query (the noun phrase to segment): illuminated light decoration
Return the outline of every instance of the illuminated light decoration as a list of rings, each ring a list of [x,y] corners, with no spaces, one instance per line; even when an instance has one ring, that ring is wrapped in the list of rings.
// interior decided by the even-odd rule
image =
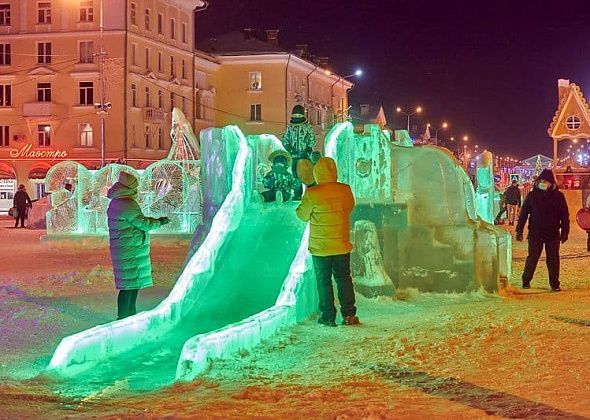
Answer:
[[[32,144],[28,144],[23,146],[19,149],[15,148],[10,149],[9,154],[11,158],[20,159],[30,158],[37,159],[49,159],[53,160],[58,159],[65,159],[68,155],[66,150],[60,150],[32,149]]]
[[[245,189],[245,176],[250,154],[245,138],[236,126],[230,126],[219,131],[226,142],[233,143],[230,147],[237,149],[232,172],[232,183],[230,191],[212,222],[211,228],[204,241],[189,261],[169,295],[155,308],[125,319],[98,326],[64,338],[57,347],[47,368],[47,373],[63,377],[71,377],[95,366],[99,363],[150,343],[156,342],[178,325],[198,298],[200,290],[212,277],[216,259],[231,231],[235,230],[236,224],[243,215],[244,201],[249,198],[249,194]]]

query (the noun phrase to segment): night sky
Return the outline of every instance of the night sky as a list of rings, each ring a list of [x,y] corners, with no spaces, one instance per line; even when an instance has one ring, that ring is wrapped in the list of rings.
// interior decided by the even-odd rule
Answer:
[[[209,9],[197,14],[197,39],[201,40],[223,33],[248,27],[263,29],[280,28],[280,44],[287,49],[303,43],[309,44],[311,54],[329,56],[333,70],[343,75],[353,73],[356,68],[363,68],[364,74],[350,94],[352,104],[368,103],[384,105],[390,127],[405,128],[405,117],[394,114],[395,106],[410,107],[422,105],[425,112],[412,122],[439,124],[446,119],[452,125],[449,134],[459,138],[466,134],[476,143],[500,153],[525,158],[536,153],[551,155],[551,141],[546,132],[557,106],[557,78],[566,78],[579,85],[590,97],[590,0],[568,1],[528,0],[457,0],[453,1],[419,0],[211,0]]]

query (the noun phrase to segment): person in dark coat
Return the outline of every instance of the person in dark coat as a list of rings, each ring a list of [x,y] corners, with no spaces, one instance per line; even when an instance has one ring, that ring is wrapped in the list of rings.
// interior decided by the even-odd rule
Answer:
[[[549,274],[550,287],[554,291],[561,291],[559,278],[560,262],[559,252],[560,244],[567,241],[570,229],[568,208],[564,195],[558,189],[555,178],[551,170],[546,169],[541,172],[534,185],[532,190],[525,199],[521,210],[516,229],[516,241],[523,241],[523,230],[528,218],[528,253],[522,278],[522,287],[528,290],[544,245],[546,256],[546,262]]]
[[[13,205],[17,210],[17,215],[15,224],[15,228],[17,228],[19,224],[19,219],[21,224],[21,228],[25,228],[25,223],[27,208],[32,207],[32,202],[28,194],[24,185],[20,183],[18,190],[15,194],[13,198]]]
[[[281,201],[281,202],[290,200],[293,196],[294,179],[292,174],[290,173],[289,168],[291,165],[291,158],[288,152],[281,150],[275,150],[269,157],[269,159],[272,163],[272,170],[263,178],[263,186],[267,189],[261,193],[265,202]]]
[[[512,226],[517,218],[518,214],[518,210],[521,204],[521,194],[516,180],[513,180],[510,187],[509,185],[504,194],[506,204],[508,212],[509,225]]]
[[[168,223],[169,219],[165,217],[153,218],[144,216],[136,200],[138,192],[138,181],[134,175],[121,171],[118,180],[108,192],[108,196],[111,200],[107,211],[110,243],[110,252],[112,260],[116,287],[119,291],[118,300],[118,320],[136,314],[136,300],[139,289],[153,286],[150,257],[150,241],[148,232]]]

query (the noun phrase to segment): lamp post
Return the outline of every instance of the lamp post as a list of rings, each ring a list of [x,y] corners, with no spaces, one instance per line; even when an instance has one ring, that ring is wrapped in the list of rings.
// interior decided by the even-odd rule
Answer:
[[[407,128],[408,134],[410,131],[410,120],[411,116],[416,115],[414,114],[421,113],[422,111],[422,107],[418,106],[419,107],[416,107],[415,111],[411,113],[407,113],[403,111],[401,107],[397,107],[396,110],[397,113],[400,113],[406,115],[407,119]]]
[[[94,106],[100,118],[101,138],[101,167],[105,167],[106,153],[106,118],[108,115],[108,111],[111,107],[111,103],[106,101],[106,88],[105,63],[106,53],[104,43],[104,0],[100,0],[100,13],[99,20],[100,42],[100,49],[98,54],[99,60],[99,90],[100,102],[95,103]]]
[[[441,129],[445,129],[449,126],[447,122],[443,122],[440,127],[433,127],[435,131],[435,145],[438,145],[438,130]],[[430,123],[429,124],[428,122],[427,127],[432,127]]]
[[[463,148],[464,152],[463,153],[463,162],[465,169],[468,169],[467,150],[467,143],[469,139],[470,138],[466,135],[464,136],[463,137],[464,144]]]
[[[331,86],[332,97],[334,98],[334,87],[337,83],[341,83],[342,96],[343,95],[342,99],[344,98],[344,80],[348,78],[356,77],[360,77],[363,73],[362,69],[357,69],[354,73],[344,76],[339,76],[338,78]],[[344,105],[343,101],[341,99],[342,103],[342,122],[344,119],[344,113],[345,115]]]

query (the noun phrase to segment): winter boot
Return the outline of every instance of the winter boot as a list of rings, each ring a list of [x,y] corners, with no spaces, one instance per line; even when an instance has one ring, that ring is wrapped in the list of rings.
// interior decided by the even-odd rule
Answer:
[[[358,317],[354,315],[349,315],[351,316],[346,316],[343,321],[343,325],[351,326],[360,324],[360,321]]]

